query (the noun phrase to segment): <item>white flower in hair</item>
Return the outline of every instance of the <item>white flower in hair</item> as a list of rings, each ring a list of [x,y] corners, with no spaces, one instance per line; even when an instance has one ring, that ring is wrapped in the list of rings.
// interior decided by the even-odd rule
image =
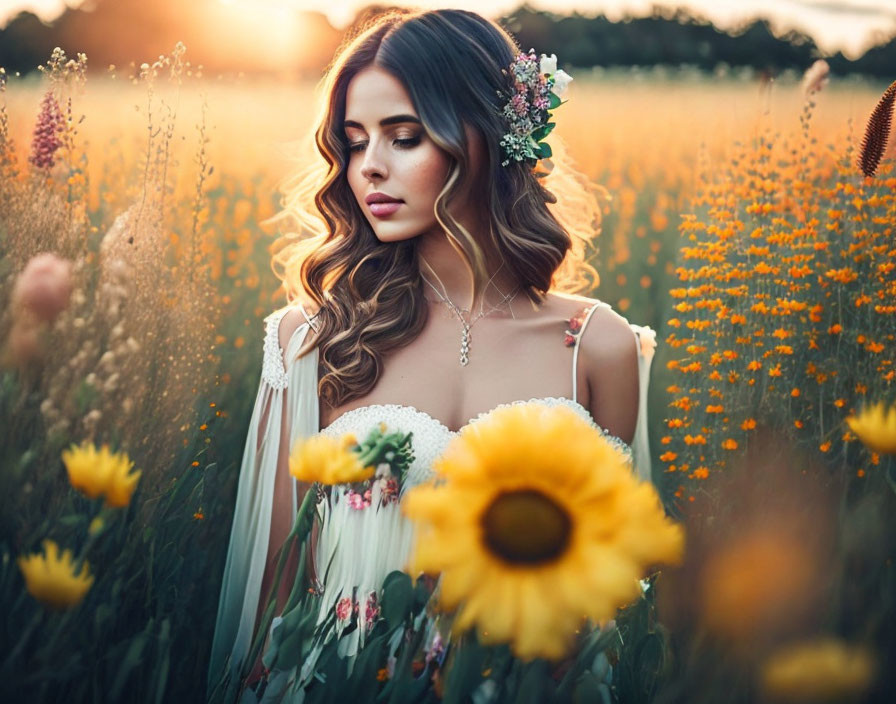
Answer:
[[[564,94],[569,84],[573,79],[572,77],[562,70],[558,70],[553,74],[554,82],[553,91],[559,96]]]
[[[544,141],[556,125],[551,120],[553,110],[564,102],[558,97],[572,79],[567,73],[557,70],[556,54],[536,56],[533,48],[527,53],[519,52],[508,68],[501,70],[508,78],[507,90],[499,90],[497,94],[506,100],[501,111],[509,129],[501,138],[500,145],[503,149],[505,158],[500,164],[507,166],[513,161],[524,161],[534,167],[540,159],[549,159],[552,155],[551,146]]]

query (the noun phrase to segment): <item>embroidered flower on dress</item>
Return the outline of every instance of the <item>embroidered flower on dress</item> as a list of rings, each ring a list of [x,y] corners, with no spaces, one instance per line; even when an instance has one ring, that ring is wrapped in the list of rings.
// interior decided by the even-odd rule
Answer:
[[[568,325],[565,335],[564,342],[567,347],[572,347],[577,343],[578,336],[581,331],[584,320],[588,313],[590,307],[586,306],[567,321]]]
[[[381,505],[385,506],[391,503],[397,503],[399,499],[399,482],[393,477],[389,477],[382,482],[381,493]]]
[[[373,627],[381,612],[380,606],[378,603],[377,593],[374,591],[369,593],[366,603],[365,612],[365,617],[367,630],[372,630]]]
[[[339,621],[348,622],[351,618],[352,614],[357,608],[357,602],[353,604],[353,600],[349,597],[343,597],[338,600],[335,606],[336,616]]]
[[[350,507],[355,510],[362,510],[370,506],[370,491],[369,489],[362,494],[353,490],[349,490],[346,494],[346,498]]]

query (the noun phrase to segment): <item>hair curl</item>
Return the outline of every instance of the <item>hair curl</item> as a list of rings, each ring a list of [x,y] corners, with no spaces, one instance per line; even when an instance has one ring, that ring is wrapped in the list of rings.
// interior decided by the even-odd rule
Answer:
[[[362,70],[373,65],[388,72],[404,85],[429,137],[452,158],[448,178],[434,205],[436,219],[473,274],[474,296],[487,284],[486,251],[498,253],[532,303],[539,304],[548,290],[577,292],[595,287],[598,273],[586,262],[586,246],[599,231],[601,214],[598,194],[606,194],[571,165],[560,140],[552,134],[553,170],[545,177],[519,161],[502,168],[499,142],[505,129],[498,90],[509,90],[506,69],[520,50],[515,41],[502,27],[472,12],[448,9],[423,12],[394,10],[372,18],[346,37],[317,90],[321,107],[313,142],[323,161],[312,159],[281,186],[283,209],[267,223],[289,218],[299,231],[281,235],[274,244],[272,266],[290,302],[309,297],[319,306],[314,333],[298,353],[302,356],[317,344],[323,372],[317,391],[333,408],[368,393],[380,378],[383,355],[412,342],[424,328],[428,314],[418,262],[418,238],[395,243],[380,243],[353,195],[346,176],[349,151],[343,128],[348,84]],[[485,145],[483,202],[490,224],[487,243],[480,243],[449,213],[468,168],[467,124],[477,131]]]

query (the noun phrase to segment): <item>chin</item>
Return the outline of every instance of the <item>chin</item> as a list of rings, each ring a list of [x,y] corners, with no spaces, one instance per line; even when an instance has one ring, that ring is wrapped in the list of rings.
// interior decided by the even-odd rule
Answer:
[[[379,228],[373,227],[374,233],[378,240],[384,243],[397,242],[408,240],[419,236],[420,232],[416,230],[412,230],[405,228]]]

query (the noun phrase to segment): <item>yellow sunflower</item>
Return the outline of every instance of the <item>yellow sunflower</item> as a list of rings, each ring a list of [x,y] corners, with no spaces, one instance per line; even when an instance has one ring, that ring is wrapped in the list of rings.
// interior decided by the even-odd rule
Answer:
[[[289,462],[290,473],[298,480],[310,483],[332,484],[353,483],[363,481],[373,476],[376,467],[364,467],[357,454],[349,448],[357,442],[351,434],[336,438],[321,433],[297,442],[290,455]]]
[[[584,617],[603,625],[640,594],[639,580],[647,564],[680,562],[683,551],[683,529],[666,518],[653,486],[637,481],[626,458],[604,435],[569,408],[530,403],[496,409],[485,419],[465,427],[434,465],[435,481],[409,490],[403,505],[406,514],[417,522],[417,538],[409,572],[441,573],[440,607],[450,611],[460,605],[453,627],[457,634],[476,624],[483,643],[509,643],[520,658],[562,658]]]
[[[62,459],[66,467],[71,485],[90,498],[96,498],[104,494],[108,506],[123,507],[128,505],[141,475],[141,471],[132,472],[134,464],[125,452],[112,453],[106,444],[99,449],[92,443],[86,441],[79,446],[73,445],[62,453]]]
[[[891,406],[886,411],[883,402],[864,408],[858,416],[851,416],[845,420],[850,428],[860,439],[864,444],[872,450],[883,454],[896,454],[896,406]]]
[[[18,558],[17,562],[24,577],[27,591],[36,599],[54,608],[63,609],[79,603],[92,585],[94,578],[89,572],[89,567],[86,560],[76,574],[71,551],[67,549],[60,555],[58,545],[53,541],[48,539],[43,541],[44,554],[38,553]]]

